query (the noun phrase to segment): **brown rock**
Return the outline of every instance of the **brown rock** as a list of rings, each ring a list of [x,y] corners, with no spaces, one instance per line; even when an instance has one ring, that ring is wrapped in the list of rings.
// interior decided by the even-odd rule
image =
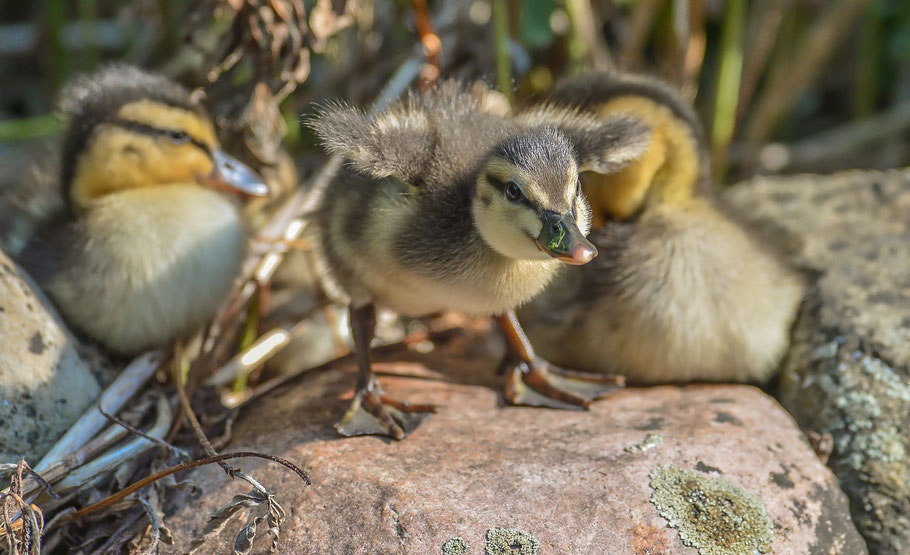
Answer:
[[[729,199],[758,217],[770,220],[790,234],[794,260],[818,273],[818,279],[809,294],[794,327],[791,351],[784,361],[780,383],[780,400],[803,427],[833,437],[833,450],[829,463],[851,501],[852,514],[857,526],[875,553],[910,553],[910,409],[910,170],[886,172],[849,172],[835,175],[756,179],[752,183],[732,189]]]
[[[387,393],[404,400],[439,403],[441,409],[402,443],[373,437],[340,439],[332,425],[345,409],[353,380],[352,366],[346,362],[275,391],[246,409],[236,425],[234,440],[225,451],[256,450],[287,458],[306,468],[314,483],[309,488],[285,468],[256,460],[243,461],[242,468],[274,492],[289,514],[280,538],[282,553],[317,553],[696,553],[680,539],[684,529],[687,543],[706,553],[734,553],[769,548],[778,553],[864,553],[866,548],[851,523],[845,498],[834,478],[815,455],[792,420],[773,399],[748,386],[672,386],[624,390],[600,402],[589,413],[500,406],[491,358],[463,357],[438,350],[428,356],[398,351],[394,363],[378,363],[378,368],[422,377],[385,376],[381,380]],[[188,477],[200,485],[204,493],[166,521],[181,549],[188,545],[192,531],[202,529],[209,515],[246,489],[242,483],[229,481],[218,468],[207,467]],[[244,524],[235,521],[209,550],[225,549]],[[268,539],[259,537],[256,549],[265,551]]]
[[[0,251],[0,462],[15,462],[24,458],[33,465],[72,424],[98,395],[100,388],[88,365],[77,352],[75,342],[34,284],[7,256]]]

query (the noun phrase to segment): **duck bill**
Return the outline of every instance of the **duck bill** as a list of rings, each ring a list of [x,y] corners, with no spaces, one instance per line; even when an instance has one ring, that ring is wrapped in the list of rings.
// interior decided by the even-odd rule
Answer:
[[[571,265],[582,265],[591,261],[597,254],[597,248],[585,238],[584,234],[580,231],[571,215],[560,215],[552,211],[546,215],[543,229],[536,242],[541,250],[551,256]]]
[[[269,189],[263,181],[251,168],[217,148],[212,154],[214,165],[213,171],[208,175],[198,178],[200,184],[229,192],[237,193],[249,196],[265,196],[269,194]]]

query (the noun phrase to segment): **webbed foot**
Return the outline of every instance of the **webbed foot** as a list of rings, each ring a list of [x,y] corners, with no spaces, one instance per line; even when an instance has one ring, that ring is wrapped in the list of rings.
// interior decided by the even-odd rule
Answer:
[[[593,401],[602,397],[609,391],[623,387],[626,381],[623,376],[595,374],[566,370],[558,367],[536,356],[513,311],[496,317],[505,335],[508,348],[508,353],[501,367],[507,371],[505,398],[509,404],[568,409],[588,409]]]
[[[504,396],[507,402],[514,405],[545,407],[561,409],[588,409],[593,401],[601,398],[609,392],[623,387],[625,382],[623,376],[595,374],[562,369],[540,358],[536,358],[530,363],[518,360],[506,362],[507,380]]]
[[[345,436],[370,435],[382,435],[401,440],[420,425],[429,415],[436,412],[436,406],[429,404],[413,405],[399,401],[384,395],[375,378],[371,378],[365,387],[360,388],[356,393],[350,406],[345,414],[335,427],[340,434]]]

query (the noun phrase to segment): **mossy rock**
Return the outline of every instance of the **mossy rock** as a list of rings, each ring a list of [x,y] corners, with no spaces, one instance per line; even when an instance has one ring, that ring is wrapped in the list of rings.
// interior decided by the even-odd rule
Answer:
[[[834,446],[829,463],[850,498],[852,517],[874,553],[910,553],[910,390],[910,170],[884,172],[851,172],[827,176],[760,178],[731,190],[728,199],[757,217],[769,220],[795,238],[790,244],[795,261],[817,276],[793,329],[793,344],[782,366],[778,398],[804,428],[833,436]]]

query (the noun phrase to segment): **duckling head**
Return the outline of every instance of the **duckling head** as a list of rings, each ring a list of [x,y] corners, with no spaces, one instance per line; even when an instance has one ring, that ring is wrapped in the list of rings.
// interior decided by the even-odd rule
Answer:
[[[212,121],[201,105],[187,90],[164,77],[127,66],[110,66],[73,84],[64,92],[61,107],[69,122],[63,148],[63,183],[74,209],[86,210],[97,200],[110,194],[142,187],[195,184],[252,195],[265,195],[269,191],[252,170],[220,149]]]
[[[473,217],[480,234],[489,246],[504,256],[515,259],[546,259],[551,257],[573,265],[585,264],[597,256],[597,248],[585,237],[590,229],[591,211],[581,189],[578,165],[572,143],[563,133],[553,128],[542,127],[525,130],[499,143],[491,152],[478,175],[472,202]]]

